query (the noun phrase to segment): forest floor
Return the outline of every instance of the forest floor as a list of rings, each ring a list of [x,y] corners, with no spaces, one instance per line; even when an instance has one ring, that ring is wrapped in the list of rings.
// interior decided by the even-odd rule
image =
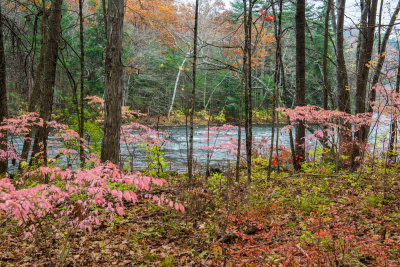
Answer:
[[[165,194],[185,199],[186,212],[182,214],[166,207],[159,207],[145,200],[137,205],[128,205],[124,216],[116,217],[111,225],[102,225],[89,233],[78,232],[69,238],[70,245],[65,258],[61,260],[59,249],[66,239],[61,235],[48,236],[48,240],[24,240],[16,228],[3,223],[0,227],[0,266],[202,266],[299,266],[400,266],[400,180],[396,170],[392,170],[392,175],[373,172],[368,170],[352,173],[333,174],[322,166],[299,174],[287,173],[272,176],[267,181],[265,169],[255,167],[252,185],[247,187],[244,180],[239,183],[227,183],[231,175],[215,174],[206,181],[199,182],[196,186],[189,187],[182,185],[182,177],[170,178],[169,185],[161,189]]]

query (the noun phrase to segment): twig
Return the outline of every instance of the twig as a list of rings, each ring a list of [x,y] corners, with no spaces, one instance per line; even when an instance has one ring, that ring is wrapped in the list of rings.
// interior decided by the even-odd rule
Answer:
[[[296,248],[298,248],[300,252],[310,260],[315,266],[317,265],[310,257],[307,252],[302,249],[299,244],[296,244]]]

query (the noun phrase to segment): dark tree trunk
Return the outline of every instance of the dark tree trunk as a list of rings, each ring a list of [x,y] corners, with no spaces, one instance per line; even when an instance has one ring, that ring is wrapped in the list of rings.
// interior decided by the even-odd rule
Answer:
[[[238,137],[237,146],[236,165],[236,182],[239,183],[240,179],[239,174],[240,162],[241,152],[242,126],[242,120],[243,98],[243,76],[241,79],[240,93],[239,108],[239,117],[238,130],[238,134],[237,139]]]
[[[351,112],[350,95],[350,91],[346,66],[344,55],[344,35],[343,37],[344,24],[345,10],[346,0],[338,0],[337,5],[337,28],[336,35],[336,66],[337,64],[336,75],[337,89],[338,95],[337,102],[338,110],[350,114]],[[344,129],[339,131],[339,146],[345,154],[351,154],[351,145],[352,137],[350,131],[351,125],[346,124]]]
[[[345,8],[346,0],[339,0],[337,8],[337,22],[336,45],[336,53],[337,69],[336,73],[337,77],[338,103],[338,107],[339,111],[345,112],[347,113],[351,113],[350,100],[350,96],[348,84],[348,79],[345,60],[344,55],[344,38],[343,34],[344,22]]]
[[[248,156],[248,132],[249,126],[248,111],[249,107],[248,103],[249,101],[248,80],[248,63],[247,65],[248,57],[248,52],[247,54],[248,46],[248,24],[247,22],[248,18],[247,9],[248,5],[247,0],[243,0],[243,22],[245,38],[244,42],[243,53],[242,79],[243,80],[244,88],[244,93],[245,115],[245,140],[246,154],[247,168],[251,168],[251,162],[249,167]]]
[[[356,107],[355,114],[365,113],[366,109],[366,103],[367,89],[370,67],[369,67],[372,54],[375,36],[376,17],[378,0],[369,0],[364,3],[363,19],[360,30],[360,46],[358,62],[357,74],[356,97]],[[369,127],[364,124],[355,134],[355,140],[352,151],[351,162],[352,169],[354,170],[359,164],[356,160],[364,146],[367,140]],[[365,12],[368,15],[364,18]]]
[[[371,0],[360,0],[360,7],[361,13],[360,26],[359,35],[357,44],[356,65],[356,72],[358,73],[359,64],[361,49],[361,39],[365,37],[363,31],[366,27],[366,26],[368,19],[368,13]]]
[[[327,61],[328,55],[329,27],[329,22],[330,12],[332,4],[332,0],[328,0],[327,5],[327,7],[325,17],[324,39],[323,54],[322,60],[323,78],[324,85],[323,100],[323,107],[326,111],[328,108],[328,99],[330,91],[328,76]]]
[[[280,52],[279,55],[279,59],[281,74],[281,83],[283,91],[283,95],[286,108],[290,108],[291,107],[290,103],[289,105],[288,92],[286,84],[285,68],[284,68],[282,52]],[[295,164],[296,158],[296,154],[292,129],[289,129],[289,137],[292,160],[293,165]],[[279,21],[279,28],[282,28],[281,24],[282,24],[283,1],[284,0],[280,0],[279,7],[280,12],[278,17]],[[288,116],[287,119],[287,123],[289,126],[291,122]]]
[[[249,184],[251,181],[251,170],[252,148],[252,95],[251,62],[252,53],[251,50],[252,8],[255,1],[249,0],[243,0],[244,8],[243,12],[244,14],[244,26],[245,40],[243,52],[243,73],[245,88],[245,122],[246,144],[247,175],[247,183]]]
[[[58,55],[58,51],[60,36],[60,27],[62,12],[63,0],[55,0],[51,3],[48,31],[48,39],[46,40],[45,59],[43,78],[43,86],[40,96],[40,116],[43,121],[43,127],[38,128],[36,134],[33,149],[33,155],[37,158],[43,159],[43,163],[47,165],[47,149],[48,131],[47,122],[51,119],[54,93],[54,87],[56,75],[56,70]]]
[[[394,162],[397,156],[397,152],[398,151],[394,152],[394,147],[397,135],[397,122],[398,118],[399,117],[394,114],[391,123],[390,134],[389,147],[388,154],[392,162]],[[398,60],[398,64],[396,82],[395,92],[398,93],[400,92],[400,54],[399,52]],[[398,110],[399,108],[396,104],[394,107]]]
[[[359,61],[357,77],[356,106],[355,114],[365,113],[366,109],[366,95],[368,80],[369,73],[370,69],[368,66],[371,59],[373,49],[375,32],[376,17],[378,0],[369,0],[364,8],[368,9],[368,21],[361,29],[361,41]],[[363,127],[355,134],[359,142],[364,143],[368,135],[367,127]],[[355,150],[355,156],[359,155],[358,149]]]
[[[272,169],[272,162],[274,146],[275,128],[276,116],[277,118],[276,112],[278,96],[278,91],[280,80],[280,74],[281,74],[280,70],[281,64],[280,65],[281,42],[281,23],[277,21],[274,3],[272,6],[273,15],[275,19],[274,24],[274,34],[276,41],[275,61],[274,84],[273,92],[272,113],[272,121],[271,138],[268,167],[267,174],[267,179],[269,180]],[[281,12],[280,11],[279,18],[280,19]],[[276,156],[278,159],[278,152]],[[279,125],[276,126],[279,127]],[[278,149],[278,147],[275,148]]]
[[[80,34],[80,68],[81,73],[80,74],[80,116],[77,117],[80,119],[79,124],[79,135],[81,139],[80,142],[80,156],[81,166],[83,167],[85,163],[85,153],[83,145],[84,145],[83,141],[82,140],[84,137],[84,73],[85,69],[84,64],[85,64],[84,41],[83,16],[83,0],[79,0],[79,4]]]
[[[0,123],[8,117],[7,99],[6,76],[6,66],[5,57],[3,31],[3,21],[1,9],[1,3],[0,6]],[[7,146],[8,142],[7,135],[7,131],[0,131],[0,150],[7,151]],[[4,158],[0,158],[0,175],[6,173],[8,168],[8,157]]]
[[[120,130],[122,122],[121,105],[122,107],[122,41],[123,29],[124,7],[124,0],[109,0],[107,12],[105,15],[106,21],[107,39],[106,48],[105,71],[105,105],[104,128],[104,132],[101,150],[101,161],[103,162],[110,161],[117,165],[119,164],[120,144]]]
[[[289,103],[288,95],[288,91],[286,85],[285,71],[283,63],[282,54],[281,52],[280,55],[280,60],[281,78],[281,82],[283,90],[285,104],[286,108],[290,108],[291,106]],[[296,158],[296,153],[294,143],[293,133],[292,129],[289,129],[289,139],[293,166],[295,162],[297,157]],[[289,125],[292,123],[291,122],[288,116],[287,119],[287,124]]]
[[[195,9],[194,33],[193,42],[193,54],[192,77],[192,90],[191,95],[190,118],[190,127],[189,144],[188,167],[188,171],[189,183],[193,183],[193,146],[194,124],[194,120],[193,122],[194,116],[195,107],[196,93],[196,84],[197,50],[198,28],[199,0],[196,0]]]
[[[305,106],[305,93],[306,89],[305,76],[305,0],[297,0],[296,11],[296,106]],[[301,167],[301,162],[305,160],[305,139],[305,128],[304,123],[300,121],[296,126],[296,162],[294,163],[295,169],[299,170]]]
[[[29,99],[28,108],[28,112],[36,112],[37,105],[39,101],[39,97],[41,92],[41,88],[43,80],[43,76],[45,61],[46,54],[47,34],[47,29],[46,31],[48,20],[47,21],[48,15],[44,7],[43,6],[43,12],[40,12],[42,17],[41,20],[41,36],[42,40],[40,49],[40,53],[39,62],[36,71],[34,83]],[[21,163],[24,161],[27,161],[32,141],[33,133],[33,128],[31,130],[24,140],[19,167],[21,167]]]
[[[258,0],[249,0],[248,21],[248,77],[248,81],[247,79],[248,85],[249,98],[248,107],[248,131],[246,136],[248,136],[247,141],[247,149],[248,177],[247,181],[249,185],[251,181],[252,165],[251,166],[252,159],[252,138],[253,134],[252,129],[253,123],[252,125],[253,112],[252,114],[253,108],[252,85],[252,27],[253,23],[252,16],[254,3]]]

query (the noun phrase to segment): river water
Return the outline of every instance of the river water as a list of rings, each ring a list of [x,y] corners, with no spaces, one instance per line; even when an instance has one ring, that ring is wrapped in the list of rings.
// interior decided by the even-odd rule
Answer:
[[[186,172],[187,168],[187,149],[186,126],[165,126],[158,129],[168,134],[167,141],[163,146],[161,150],[164,162],[168,163],[167,170],[181,172]],[[234,163],[236,160],[236,155],[224,148],[209,150],[200,148],[207,145],[207,139],[205,133],[207,133],[207,126],[196,126],[194,129],[194,139],[193,139],[195,167],[200,170],[204,170],[207,160],[207,153],[210,153],[210,166],[222,169],[230,162]],[[221,144],[237,144],[237,130],[223,131],[215,135],[212,135],[210,139],[210,145],[220,148]],[[253,137],[256,143],[263,141],[264,145],[271,138],[272,130],[272,125],[255,125],[253,128]],[[141,170],[147,167],[151,160],[146,155],[142,148],[136,148],[132,166],[132,170]],[[70,162],[65,159],[61,158],[58,164],[61,166],[68,166],[74,169],[78,162],[72,160]],[[127,151],[126,145],[121,144],[122,159],[131,167]],[[22,149],[23,140],[14,137],[12,141],[19,154]],[[286,147],[289,143],[287,133],[279,135],[279,143]],[[48,150],[49,159],[54,158],[57,154],[58,147],[49,147]],[[11,173],[16,172],[18,165],[9,161],[9,170]],[[246,136],[242,127],[242,151],[244,151],[244,137]],[[54,139],[50,136],[50,140]]]
[[[204,172],[207,160],[207,153],[211,153],[210,160],[210,166],[221,169],[227,166],[235,164],[236,160],[236,155],[227,149],[221,147],[225,144],[237,144],[237,130],[227,131],[220,131],[220,133],[211,136],[210,141],[210,145],[218,148],[210,150],[200,148],[207,145],[207,126],[198,126],[194,128],[194,155],[195,169],[196,169]],[[167,142],[163,145],[161,151],[164,162],[168,163],[167,170],[172,171],[176,171],[182,173],[187,171],[187,146],[186,127],[182,126],[165,126],[158,129],[168,134]],[[254,145],[253,149],[262,154],[266,155],[272,133],[272,125],[253,125],[253,131]],[[137,148],[131,165],[129,160],[126,145],[121,144],[122,159],[124,159],[128,167],[134,170],[141,170],[147,167],[151,160],[146,155],[142,148]],[[288,149],[289,149],[289,140],[288,133],[279,131],[279,144]],[[76,160],[68,163],[66,159],[60,159],[58,165],[66,167],[75,168],[77,164]],[[22,140],[14,139],[14,146],[20,151],[22,148]],[[49,148],[49,158],[55,158],[57,147]],[[10,172],[15,172],[17,166],[10,161],[9,166]],[[244,155],[244,141],[245,135],[244,130],[242,127],[242,155]],[[379,127],[378,132],[383,132],[388,126],[383,127]],[[372,140],[370,135],[370,142]]]
[[[187,168],[187,158],[186,127],[182,126],[171,126],[169,127],[162,127],[160,130],[168,133],[170,143],[165,144],[165,149],[162,150],[164,154],[163,156],[166,162],[168,162],[168,169],[174,171],[185,172]],[[207,137],[203,134],[208,132],[206,126],[199,126],[194,128],[193,147],[194,145],[194,160],[197,167],[201,170],[206,166],[207,158],[207,153],[211,153],[210,165],[222,169],[230,162],[234,164],[236,161],[236,155],[224,148],[211,150],[203,149],[198,149],[207,145]],[[237,130],[223,132],[218,135],[212,135],[210,139],[210,145],[220,148],[221,144],[230,144],[233,142],[236,147],[237,141]],[[272,132],[272,125],[258,125],[253,127],[253,136],[256,143],[260,143],[262,139],[264,142],[270,140]],[[144,154],[137,157],[134,163],[134,168],[139,169],[146,165],[146,158]],[[287,134],[279,134],[279,143],[285,146],[289,146],[289,139]],[[244,144],[243,140],[245,136],[244,129],[242,129],[242,151],[244,151]]]

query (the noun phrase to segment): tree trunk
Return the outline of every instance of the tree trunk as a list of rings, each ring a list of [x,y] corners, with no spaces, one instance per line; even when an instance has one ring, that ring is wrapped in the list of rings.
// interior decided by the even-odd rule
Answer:
[[[84,73],[85,69],[84,64],[85,64],[84,41],[83,16],[83,0],[79,0],[79,17],[80,21],[79,23],[80,29],[79,33],[80,37],[80,88],[80,116],[77,117],[80,119],[79,124],[79,135],[81,139],[79,143],[80,143],[80,155],[81,167],[83,167],[85,163],[85,155],[83,139],[84,137],[84,82]]]
[[[56,79],[56,69],[58,57],[58,49],[61,29],[60,27],[62,12],[63,0],[55,0],[51,3],[48,31],[48,38],[46,41],[45,58],[43,78],[43,85],[40,100],[40,116],[43,121],[43,127],[37,128],[33,150],[33,157],[43,159],[43,163],[47,166],[47,147],[48,133],[47,122],[51,119],[53,103],[55,79]]]
[[[243,12],[244,14],[244,26],[245,40],[243,54],[243,73],[245,88],[245,122],[246,144],[246,149],[247,171],[247,183],[249,184],[251,181],[251,170],[252,148],[252,109],[251,76],[251,38],[252,18],[252,14],[253,0],[246,1],[248,0],[243,0],[244,8]]]
[[[305,76],[305,0],[297,0],[296,11],[296,106],[305,106],[305,93],[306,89]],[[295,169],[299,170],[301,167],[301,162],[305,160],[305,126],[300,120],[296,126],[296,162],[294,163]]]
[[[194,33],[193,42],[193,54],[192,77],[192,89],[191,96],[190,119],[190,127],[189,144],[188,167],[188,171],[189,183],[193,183],[193,140],[194,130],[193,126],[194,122],[195,100],[196,100],[196,84],[197,50],[198,28],[199,0],[196,0],[195,9]]]
[[[395,162],[395,160],[397,156],[397,152],[398,151],[394,152],[394,145],[397,138],[397,124],[398,116],[394,113],[392,119],[391,123],[390,134],[389,147],[388,154],[392,162]],[[398,64],[396,82],[395,92],[398,93],[400,92],[400,54],[399,52],[398,60]],[[399,108],[397,105],[393,106],[397,109],[399,109]]]
[[[239,120],[238,127],[237,146],[236,165],[236,174],[235,172],[236,177],[236,181],[238,184],[240,180],[239,173],[240,163],[241,151],[241,147],[242,123],[242,119],[243,99],[243,77],[241,77],[240,95],[239,106]]]
[[[281,41],[281,33],[280,24],[276,18],[275,7],[273,3],[272,7],[273,15],[275,19],[274,24],[274,35],[276,40],[275,63],[274,81],[272,109],[272,121],[271,138],[268,167],[267,174],[267,178],[269,181],[272,168],[272,162],[274,146],[275,128],[276,116],[277,118],[276,111],[276,106],[279,86],[280,80],[280,63]],[[275,156],[278,157],[278,154]],[[279,125],[276,126],[279,127]]]
[[[124,15],[124,0],[108,0],[108,8],[105,15],[106,21],[106,40],[105,79],[105,92],[104,125],[103,131],[104,131],[101,150],[101,161],[104,162],[109,161],[117,165],[119,164],[120,144],[120,130],[122,122],[121,106],[122,106],[122,50],[123,23]]]
[[[246,154],[247,168],[251,168],[251,161],[249,165],[248,156],[248,131],[249,127],[248,110],[249,106],[248,104],[249,100],[248,79],[248,63],[247,65],[248,57],[248,52],[247,54],[248,46],[248,26],[247,19],[248,21],[247,6],[247,0],[243,0],[243,24],[245,37],[243,51],[243,59],[242,74],[242,78],[244,86],[244,93],[245,115],[245,140]]]
[[[344,41],[343,30],[344,24],[345,8],[346,0],[339,0],[337,8],[337,23],[336,46],[336,52],[337,70],[336,72],[338,96],[338,107],[339,111],[345,112],[347,113],[351,113],[350,100],[350,95],[349,90],[348,79],[344,54]]]
[[[363,20],[361,24],[360,35],[360,46],[358,62],[356,93],[356,107],[355,114],[365,113],[366,109],[366,96],[370,67],[370,60],[371,60],[375,36],[376,17],[378,0],[369,0],[364,3]],[[353,170],[360,164],[355,160],[360,154],[361,150],[363,150],[362,146],[366,143],[368,135],[368,126],[364,125],[355,133],[355,140],[352,151],[351,160],[351,165]],[[364,19],[364,13],[368,13],[366,17]]]
[[[7,99],[6,76],[6,66],[5,57],[3,31],[3,21],[1,9],[1,3],[0,6],[0,123],[8,117]],[[0,131],[0,150],[7,151],[8,139],[7,134],[7,130],[3,131]],[[7,156],[4,158],[0,158],[0,175],[5,174],[8,168],[8,158]]]
[[[366,109],[366,92],[367,86],[370,67],[369,67],[373,49],[374,41],[377,8],[378,0],[371,0],[371,4],[366,6],[365,8],[369,9],[368,16],[368,22],[365,26],[361,28],[361,39],[360,54],[357,77],[356,105],[356,114],[365,113]],[[355,134],[359,142],[364,143],[368,135],[367,127],[363,127]],[[359,152],[356,152],[354,156],[358,156]],[[354,150],[358,151],[358,149]]]
[[[42,16],[41,21],[41,36],[42,40],[41,44],[39,62],[36,71],[34,83],[29,99],[28,108],[28,112],[35,112],[37,107],[37,103],[39,102],[39,97],[41,93],[41,88],[43,80],[44,65],[45,65],[46,42],[48,35],[46,30],[48,21],[48,14],[43,6],[43,11],[41,15]],[[33,133],[33,128],[31,130],[24,140],[19,167],[21,168],[21,162],[27,161],[32,141]]]
[[[188,52],[185,57],[178,71],[178,72],[175,83],[174,88],[173,94],[170,107],[168,111],[168,115],[167,117],[169,118],[172,111],[175,100],[176,93],[180,78],[182,72],[184,67],[184,65],[187,59],[190,55],[190,52]]]
[[[248,85],[249,98],[248,105],[248,131],[246,135],[248,137],[246,142],[247,144],[247,153],[248,175],[247,183],[250,184],[251,180],[252,167],[251,162],[252,164],[252,126],[253,108],[252,85],[252,27],[253,23],[252,19],[253,9],[254,3],[258,0],[249,0],[248,21],[248,63],[247,61],[248,67],[248,81],[247,79]]]
[[[344,35],[343,37],[344,24],[345,10],[346,0],[339,0],[337,7],[337,20],[336,43],[336,63],[337,67],[336,72],[336,76],[338,96],[337,101],[338,110],[349,114],[351,113],[350,94],[350,90],[348,81],[348,77],[344,55]],[[340,130],[339,135],[339,147],[344,149],[343,151],[348,154],[350,153],[351,142],[352,138],[350,131],[351,125],[346,124],[344,130]]]
[[[322,61],[323,77],[324,86],[323,99],[323,107],[326,111],[328,108],[328,99],[330,91],[330,89],[328,77],[327,60],[328,56],[328,50],[329,26],[329,22],[330,12],[332,4],[332,0],[328,0],[327,4],[327,8],[325,16],[324,40],[323,53]]]
[[[280,55],[280,60],[281,78],[281,82],[283,90],[285,105],[286,108],[292,107],[289,104],[288,95],[288,91],[286,85],[285,71],[283,63],[282,54],[281,52]],[[294,165],[297,157],[296,158],[296,153],[294,143],[293,133],[292,129],[289,129],[289,139],[293,165]],[[287,124],[290,125],[291,123],[289,117],[287,117]]]

